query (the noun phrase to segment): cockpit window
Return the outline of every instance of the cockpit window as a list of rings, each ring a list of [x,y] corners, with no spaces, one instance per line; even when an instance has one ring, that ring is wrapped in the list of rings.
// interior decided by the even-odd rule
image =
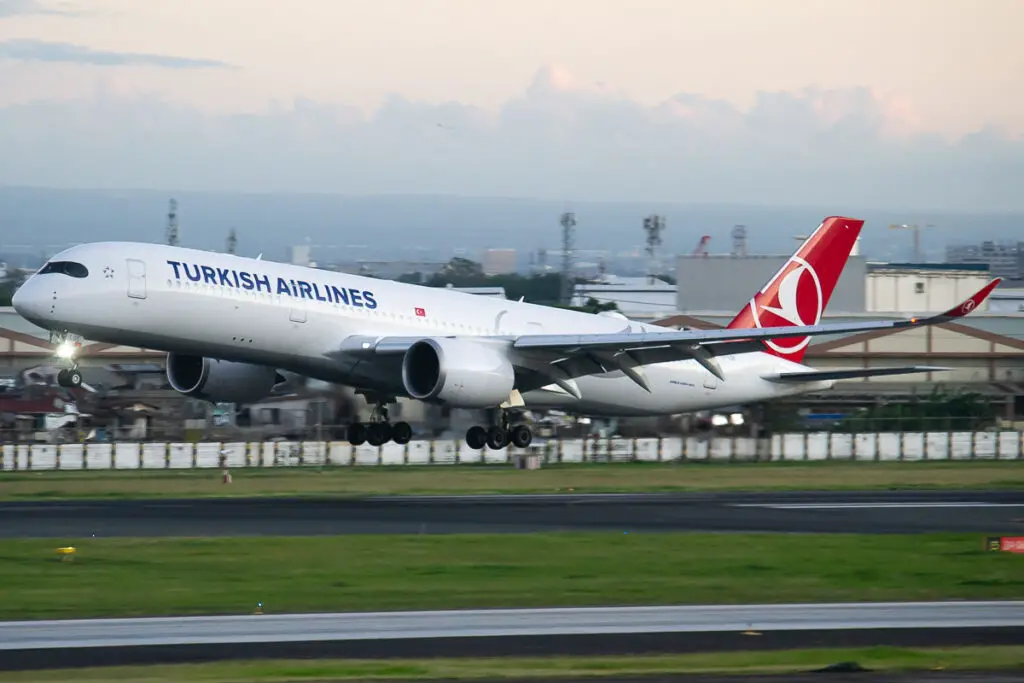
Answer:
[[[45,264],[36,274],[58,273],[67,275],[76,278],[86,278],[89,273],[88,269],[81,263],[69,261],[52,261]]]

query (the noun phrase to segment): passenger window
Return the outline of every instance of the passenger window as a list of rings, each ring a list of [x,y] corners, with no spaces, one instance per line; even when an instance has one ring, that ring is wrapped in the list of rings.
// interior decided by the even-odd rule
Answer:
[[[88,269],[81,263],[66,261],[53,261],[47,263],[39,270],[37,274],[57,273],[66,275],[76,278],[86,278],[89,273]]]

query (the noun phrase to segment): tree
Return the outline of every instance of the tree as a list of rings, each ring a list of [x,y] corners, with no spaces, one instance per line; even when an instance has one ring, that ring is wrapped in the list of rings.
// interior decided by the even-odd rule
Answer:
[[[7,280],[0,283],[0,307],[7,307],[11,306],[11,300],[13,295],[17,288],[16,283],[12,280]]]
[[[990,399],[977,393],[964,391],[949,393],[941,386],[935,386],[929,396],[905,402],[882,404],[863,409],[859,414],[844,421],[841,426],[852,431],[868,432],[901,431],[951,431],[960,430],[971,431],[983,428],[994,423],[997,415],[997,409]]]

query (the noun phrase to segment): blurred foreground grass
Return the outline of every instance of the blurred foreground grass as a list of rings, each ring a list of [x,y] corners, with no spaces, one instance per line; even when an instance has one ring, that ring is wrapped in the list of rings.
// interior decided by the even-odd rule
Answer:
[[[0,540],[0,619],[220,614],[247,614],[262,601],[265,613],[649,604],[754,603],[971,599],[1019,599],[1024,597],[1024,573],[1019,555],[986,552],[981,534],[867,535],[811,535],[670,533],[638,534],[608,532],[511,535],[462,535],[350,536],[303,538],[104,539]],[[55,548],[72,544],[78,549],[74,561],[59,561]]]
[[[419,466],[244,468],[232,470],[233,484],[222,485],[219,469],[193,470],[0,472],[0,500],[38,500],[76,498],[102,498],[331,495],[412,494],[562,493],[760,490],[927,489],[1002,488],[1024,489],[1024,463],[1017,461],[907,462],[825,462],[809,463],[634,463],[555,465],[534,471],[516,470],[507,465]]]
[[[1024,646],[948,648],[944,649],[900,648],[833,649],[614,657],[576,657],[403,660],[370,661],[360,660],[276,660],[185,665],[75,669],[70,679],[77,681],[118,681],[122,683],[158,683],[188,681],[219,683],[250,681],[261,683],[353,681],[406,680],[545,680],[640,676],[716,674],[793,674],[819,669],[838,662],[856,662],[867,669],[884,672],[941,670],[954,671],[992,671],[1024,668]],[[68,671],[38,671],[5,674],[4,680],[13,683],[46,683],[70,680]]]

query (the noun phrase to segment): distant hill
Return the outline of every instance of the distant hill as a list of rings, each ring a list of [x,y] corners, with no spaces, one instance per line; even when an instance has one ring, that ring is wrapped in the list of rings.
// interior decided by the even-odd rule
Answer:
[[[333,245],[332,250],[320,249],[320,259],[353,260],[360,258],[448,258],[457,247],[467,249],[471,255],[487,247],[512,247],[524,253],[541,247],[555,252],[560,246],[559,214],[567,209],[577,212],[577,249],[626,251],[643,247],[642,218],[650,213],[662,213],[667,219],[664,254],[690,253],[702,234],[711,235],[710,251],[725,254],[731,249],[730,231],[735,224],[747,225],[750,253],[789,253],[795,245],[793,235],[809,233],[826,214],[843,213],[867,219],[861,251],[873,258],[910,259],[910,232],[888,230],[889,223],[934,224],[921,233],[926,256],[941,259],[946,243],[1017,239],[1024,235],[1024,215],[936,213],[877,211],[855,207],[774,207],[640,203],[560,202],[527,199],[436,196],[346,196],[283,194],[240,194],[136,190],[119,191],[0,187],[0,258],[28,254],[54,251],[70,243],[104,240],[163,241],[169,197],[178,199],[182,246],[222,251],[229,229],[238,229],[238,253],[286,259],[288,246],[309,240],[313,245]]]

